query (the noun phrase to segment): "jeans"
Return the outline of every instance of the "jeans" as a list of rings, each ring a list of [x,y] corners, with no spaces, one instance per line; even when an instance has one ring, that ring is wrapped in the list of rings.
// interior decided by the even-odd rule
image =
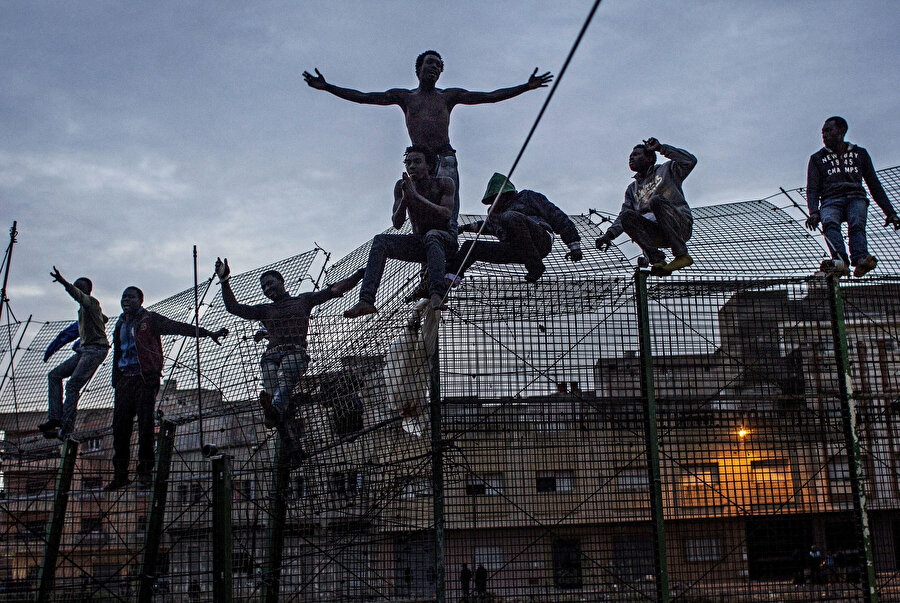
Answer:
[[[820,216],[826,241],[830,249],[831,255],[834,259],[841,258],[844,262],[848,261],[846,249],[841,231],[841,222],[847,222],[850,253],[850,264],[855,266],[867,257],[866,223],[868,202],[865,197],[839,197],[822,200],[820,210]]]
[[[154,415],[156,396],[160,385],[158,377],[145,379],[142,375],[128,376],[120,375],[115,386],[113,425],[114,447],[113,464],[116,479],[127,478],[130,459],[130,444],[135,416],[138,421],[138,456],[137,475],[152,475],[154,460]]]
[[[429,294],[443,296],[446,292],[445,277],[446,271],[446,257],[454,254],[458,247],[457,238],[448,231],[433,229],[423,235],[413,234],[404,235],[390,234],[381,234],[374,236],[360,293],[360,300],[374,304],[383,273],[386,260],[390,258],[411,262],[426,262],[429,286]]]
[[[74,428],[78,402],[82,388],[86,385],[106,357],[109,348],[104,346],[89,345],[80,347],[76,353],[48,373],[48,418],[62,421],[61,433],[64,438],[70,435]],[[65,404],[63,404],[63,380],[68,378],[65,389]]]
[[[456,257],[462,262],[471,248],[469,257],[456,273],[459,277],[478,260],[496,264],[522,264],[531,272],[535,266],[542,263],[542,259],[548,255],[552,247],[552,236],[543,227],[523,214],[513,211],[508,211],[500,214],[499,219],[503,234],[503,240],[499,242],[480,240],[476,241],[470,240],[464,241]]]
[[[280,348],[274,348],[265,352],[260,362],[263,389],[273,396],[272,404],[283,417],[290,401],[291,392],[301,377],[308,369],[310,358],[306,351],[298,347],[285,346]],[[295,448],[291,431],[283,420],[278,424],[277,429],[286,450],[291,451]]]
[[[663,247],[670,248],[676,257],[686,254],[687,250],[686,242],[690,239],[692,232],[692,220],[679,212],[661,196],[655,196],[650,199],[650,208],[655,217],[656,222],[633,210],[625,210],[620,215],[621,223],[625,232],[643,251],[652,264],[664,260],[666,255],[658,248]]]
[[[454,183],[455,188],[454,199],[454,208],[451,216],[449,229],[454,238],[458,236],[458,217],[460,209],[460,197],[459,182],[458,161],[454,152],[449,154],[441,155],[436,174],[439,177],[446,177],[451,179]]]

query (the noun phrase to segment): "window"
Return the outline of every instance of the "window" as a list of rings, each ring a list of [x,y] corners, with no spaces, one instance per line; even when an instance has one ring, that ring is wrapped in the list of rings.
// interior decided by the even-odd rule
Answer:
[[[721,542],[720,538],[701,538],[697,539],[688,539],[685,543],[685,553],[687,561],[692,562],[718,561],[722,559]]]
[[[247,551],[241,550],[234,550],[232,561],[234,574],[247,575],[251,575],[253,571],[253,563],[251,555]]]
[[[79,533],[84,534],[100,533],[102,529],[102,518],[99,516],[90,516],[86,517],[81,517]]]
[[[702,464],[700,465],[689,465],[684,468],[680,479],[682,487],[703,487],[719,484],[719,468],[718,464]]]
[[[574,473],[570,470],[553,470],[549,471],[538,471],[536,474],[535,482],[536,492],[541,493],[568,492],[574,491]]]
[[[432,496],[433,494],[431,479],[429,478],[413,478],[405,484],[400,498],[409,499]]]
[[[294,481],[294,496],[298,499],[302,498],[306,496],[306,486],[305,477],[299,474]]]
[[[362,490],[362,473],[353,471],[347,472],[338,472],[330,474],[330,484],[332,493],[338,496],[349,497],[355,496]]]
[[[833,459],[828,463],[827,470],[828,492],[832,502],[849,502],[852,496],[850,478],[849,467],[846,459]]]
[[[102,450],[103,437],[95,437],[87,440],[84,445],[84,450],[87,452],[96,452]]]
[[[249,500],[253,500],[255,497],[255,485],[253,480],[238,480],[234,482],[233,499],[236,502]]]
[[[552,553],[554,584],[560,588],[580,588],[582,584],[582,572],[580,539],[558,539],[552,543]]]
[[[192,501],[197,502],[201,500],[203,496],[203,488],[201,482],[195,482],[191,484]]]
[[[28,478],[25,483],[25,495],[36,495],[42,493],[48,486],[50,482],[50,477],[40,475],[39,476]]]
[[[469,476],[466,481],[466,494],[473,496],[495,496],[503,494],[503,485],[504,477],[503,473],[489,473],[482,476]]]
[[[646,468],[626,468],[618,471],[615,477],[615,484],[618,489],[624,491],[649,491],[649,476]]]
[[[483,565],[487,570],[493,571],[500,570],[504,564],[502,550],[501,546],[476,546],[474,550],[474,567],[477,568],[479,564]]]
[[[719,491],[720,476],[718,463],[707,463],[705,464],[687,465],[682,467],[678,475],[678,488],[677,492],[679,504],[686,507],[698,507],[719,505],[725,503]]]
[[[102,477],[82,477],[82,489],[87,490],[96,490],[102,487]]]
[[[188,491],[189,489],[187,484],[178,484],[177,490],[178,496],[178,502],[188,502]]]

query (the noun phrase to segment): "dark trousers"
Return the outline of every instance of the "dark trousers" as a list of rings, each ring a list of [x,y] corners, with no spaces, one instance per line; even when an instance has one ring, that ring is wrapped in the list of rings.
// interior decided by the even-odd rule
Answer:
[[[549,253],[552,247],[552,236],[540,225],[523,214],[513,211],[507,211],[499,216],[503,238],[501,242],[479,240],[475,241],[470,240],[464,241],[457,255],[457,259],[464,263],[456,273],[459,277],[478,260],[496,264],[523,264],[530,273]]]
[[[411,262],[426,263],[430,295],[438,295],[443,296],[446,292],[445,277],[446,269],[446,258],[456,252],[458,246],[457,239],[447,230],[430,230],[423,235],[411,234],[406,235],[384,234],[376,235],[373,240],[360,293],[360,300],[374,304],[383,273],[386,260],[390,258]]]
[[[154,463],[154,416],[156,397],[160,385],[158,377],[146,379],[140,375],[135,376],[120,376],[115,387],[113,426],[114,444],[113,466],[116,478],[125,478],[128,474],[130,455],[130,444],[135,416],[138,421],[138,457],[137,474],[151,475]]]
[[[687,253],[686,243],[692,233],[692,221],[678,211],[662,197],[657,196],[650,199],[650,208],[656,219],[656,222],[633,210],[625,210],[620,215],[621,223],[625,232],[644,252],[652,264],[664,260],[665,256],[660,247],[670,248],[676,257]]]

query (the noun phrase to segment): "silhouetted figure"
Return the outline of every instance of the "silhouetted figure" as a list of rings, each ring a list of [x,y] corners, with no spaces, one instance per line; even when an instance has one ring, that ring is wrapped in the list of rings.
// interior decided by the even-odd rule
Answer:
[[[201,589],[199,581],[192,579],[189,585],[188,590],[188,596],[190,601],[200,601],[201,595]]]
[[[464,563],[461,570],[460,575],[460,580],[462,592],[464,599],[467,600],[470,594],[470,585],[473,575],[473,573],[466,563]]]
[[[470,105],[500,102],[537,88],[546,87],[553,77],[549,72],[539,75],[536,68],[526,83],[517,86],[486,92],[471,91],[460,88],[438,89],[436,83],[445,67],[441,57],[435,50],[428,50],[416,57],[415,72],[420,84],[414,89],[393,88],[383,92],[365,92],[336,86],[327,82],[317,68],[314,75],[304,71],[303,76],[308,85],[319,90],[324,90],[340,98],[361,104],[382,105],[397,105],[403,110],[411,143],[431,148],[440,157],[436,175],[452,179],[455,187],[453,206],[451,210],[450,229],[455,235],[460,204],[459,199],[459,180],[456,153],[449,141],[449,123],[451,110],[457,105]]]
[[[810,584],[822,584],[822,568],[823,560],[821,552],[817,546],[814,544],[809,548],[808,561],[810,572]]]
[[[73,333],[72,325],[58,334],[45,353],[44,362],[56,351],[68,342],[80,339],[80,343],[74,348],[75,354],[48,372],[48,420],[38,426],[45,437],[65,440],[73,432],[77,410],[77,405],[82,389],[89,381],[108,354],[109,344],[105,331],[105,325],[108,319],[102,312],[99,301],[90,295],[93,283],[86,277],[79,277],[74,284],[68,282],[54,265],[51,275],[54,281],[61,283],[69,295],[79,303],[77,330]],[[67,378],[64,404],[62,382]]]
[[[483,598],[486,593],[488,576],[486,568],[481,564],[479,564],[476,569],[474,574],[475,590],[478,596]]]
[[[260,366],[263,390],[260,394],[260,402],[263,407],[266,427],[278,427],[283,443],[293,450],[290,432],[283,423],[293,388],[308,368],[310,358],[307,352],[307,338],[311,311],[316,306],[338,297],[350,290],[361,280],[364,273],[362,269],[350,276],[320,290],[292,296],[286,291],[284,276],[276,270],[265,271],[260,277],[260,288],[271,303],[249,305],[238,303],[230,284],[230,269],[227,258],[223,262],[220,258],[216,261],[215,270],[222,288],[222,298],[227,311],[242,318],[262,322],[265,335],[253,337],[259,342],[263,337],[268,338],[268,345],[260,361]]]
[[[810,157],[807,176],[807,202],[810,214],[806,222],[807,229],[814,230],[821,222],[832,260],[829,265],[823,263],[822,268],[839,275],[849,276],[849,265],[855,266],[854,276],[860,277],[876,267],[878,260],[867,252],[866,225],[868,201],[862,183],[865,182],[872,197],[886,215],[885,227],[893,226],[895,230],[900,229],[900,219],[891,204],[875,172],[870,156],[865,149],[844,140],[848,127],[847,121],[837,115],[827,119],[821,131],[824,147]],[[847,222],[850,252],[849,260],[841,231],[841,222]]]
[[[691,238],[693,218],[682,189],[682,183],[697,163],[696,157],[684,150],[668,145],[660,144],[658,140],[651,137],[642,144],[636,145],[629,156],[629,168],[635,172],[635,181],[627,187],[621,211],[611,227],[596,242],[597,248],[604,252],[623,231],[640,247],[651,264],[651,273],[660,276],[666,276],[677,270],[691,265],[693,261],[688,253],[686,243]],[[665,255],[661,247],[671,249],[675,259],[665,264]],[[660,165],[656,164],[656,152],[671,160]]]
[[[429,149],[416,145],[407,148],[404,161],[407,170],[395,186],[392,219],[394,228],[399,229],[405,222],[408,216],[412,226],[412,234],[378,234],[373,240],[360,292],[360,301],[344,313],[345,317],[354,318],[378,312],[375,302],[386,260],[392,258],[410,262],[425,262],[427,266],[428,285],[432,309],[439,308],[445,291],[446,257],[456,252],[458,245],[456,235],[449,230],[450,218],[453,205],[454,183],[448,178],[431,176],[428,168],[429,158],[433,155]]]
[[[516,191],[514,186],[503,174],[495,173],[490,180],[482,200],[482,204],[491,205],[497,197],[497,202],[487,219],[481,234],[496,236],[500,241],[464,241],[456,257],[462,262],[471,249],[469,257],[456,273],[460,277],[473,264],[478,261],[500,264],[523,264],[527,271],[525,278],[527,282],[536,282],[546,270],[542,260],[551,251],[554,232],[560,235],[570,250],[565,257],[578,262],[582,257],[579,232],[570,218],[542,194],[530,190]],[[478,232],[484,221],[478,221],[461,227],[462,232]]]
[[[138,421],[138,454],[137,475],[139,487],[150,487],[154,458],[154,408],[164,362],[160,335],[198,336],[194,325],[172,320],[142,307],[144,296],[139,288],[130,285],[123,292],[121,301],[122,313],[115,327],[113,340],[114,356],[112,371],[112,383],[114,390],[113,441],[114,453],[113,458],[114,478],[104,489],[108,491],[115,490],[130,483],[128,476],[130,456],[130,443],[135,415]],[[200,326],[199,336],[212,338],[218,345],[220,338],[227,336],[228,330],[223,328],[214,333]]]

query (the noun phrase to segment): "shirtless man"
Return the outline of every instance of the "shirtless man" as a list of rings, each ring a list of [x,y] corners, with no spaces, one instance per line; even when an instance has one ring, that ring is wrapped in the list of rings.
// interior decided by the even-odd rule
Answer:
[[[397,105],[403,110],[410,139],[413,145],[428,147],[439,155],[437,170],[431,170],[434,175],[452,179],[455,186],[454,203],[450,223],[451,232],[455,237],[460,206],[458,166],[455,151],[449,142],[449,127],[450,113],[457,104],[470,105],[500,102],[537,88],[546,87],[553,77],[549,72],[538,75],[536,67],[526,83],[489,92],[470,91],[460,88],[438,89],[436,83],[445,66],[437,51],[427,50],[417,57],[415,69],[419,84],[416,89],[393,88],[383,92],[365,92],[336,86],[327,82],[317,68],[314,75],[304,70],[303,76],[308,85],[316,89],[323,90],[346,100],[362,104],[383,105]]]

